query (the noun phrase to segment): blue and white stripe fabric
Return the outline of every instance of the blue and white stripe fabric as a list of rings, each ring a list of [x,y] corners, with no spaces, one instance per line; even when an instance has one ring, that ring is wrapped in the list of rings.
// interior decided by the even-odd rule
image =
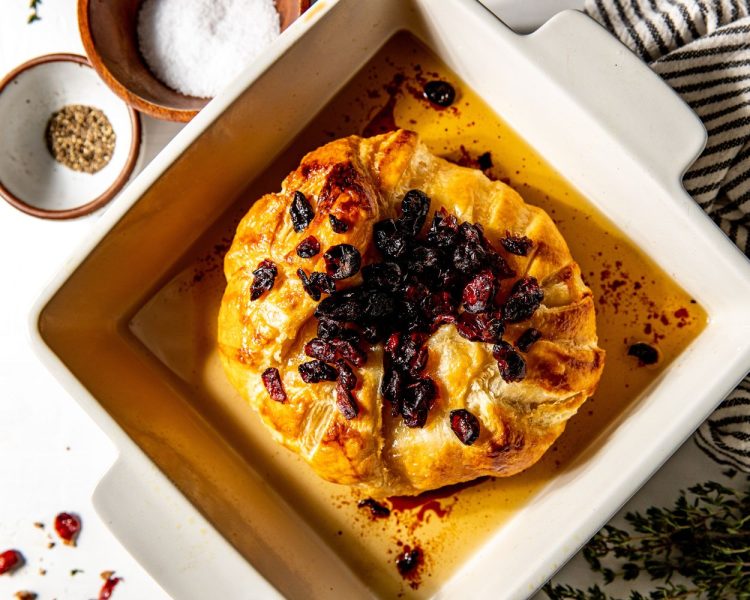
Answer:
[[[609,30],[638,55],[676,91],[701,118],[708,132],[707,147],[684,176],[684,186],[697,202],[746,255],[750,253],[750,0],[585,0],[585,11]],[[748,378],[700,428],[695,437],[699,446],[719,462],[750,472],[750,378]]]

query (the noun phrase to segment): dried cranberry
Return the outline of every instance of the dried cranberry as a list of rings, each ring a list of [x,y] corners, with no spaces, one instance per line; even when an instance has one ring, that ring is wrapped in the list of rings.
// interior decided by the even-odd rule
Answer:
[[[302,379],[306,383],[317,383],[323,381],[335,381],[337,378],[337,370],[333,367],[320,360],[313,360],[299,365],[298,370]]]
[[[303,285],[303,288],[308,295],[315,301],[319,301],[321,297],[321,291],[318,286],[314,284],[303,269],[299,268],[296,272]]]
[[[304,194],[299,191],[295,191],[290,208],[290,214],[293,227],[296,232],[302,232],[307,228],[314,217],[314,212],[309,202]]]
[[[436,249],[420,244],[414,244],[410,250],[408,266],[410,273],[427,276],[428,279],[432,279],[438,274],[440,266],[440,254]]]
[[[278,369],[274,368],[268,368],[262,372],[262,381],[270,397],[277,402],[284,403],[287,399],[287,397],[280,376]]]
[[[403,576],[409,575],[411,573],[418,567],[422,560],[421,549],[416,548],[412,550],[406,549],[397,559],[397,568],[400,574]]]
[[[446,291],[434,293],[430,300],[430,306],[434,320],[444,322],[455,322],[456,305],[450,293]],[[446,320],[446,316],[451,318]]]
[[[469,242],[480,244],[485,241],[483,227],[477,223],[462,222],[460,225],[458,230],[463,239]]]
[[[317,272],[312,272],[309,278],[312,285],[322,292],[328,294],[332,294],[335,290],[335,282],[333,278],[325,273]]]
[[[332,214],[329,214],[329,222],[333,231],[336,233],[341,234],[347,232],[350,226],[344,221],[338,218]]]
[[[479,421],[475,415],[465,409],[451,410],[449,415],[451,428],[460,441],[466,445],[472,445],[478,437],[480,432],[480,426]]]
[[[309,236],[301,241],[297,246],[296,251],[297,255],[302,258],[310,258],[316,255],[320,252],[320,242],[313,236]]]
[[[628,350],[628,355],[635,357],[638,359],[640,365],[652,365],[659,361],[659,355],[658,350],[648,344],[642,342],[638,342],[630,346]]]
[[[484,270],[472,278],[463,290],[462,298],[465,310],[471,313],[475,313],[484,312],[490,307],[496,293],[495,278],[492,272],[488,270]]]
[[[335,280],[342,280],[353,276],[359,271],[361,264],[361,256],[357,248],[349,244],[340,244],[332,247],[324,253],[327,274]]]
[[[501,239],[500,242],[507,252],[521,256],[526,256],[533,245],[532,240],[525,236],[516,236],[507,234],[506,237]]]
[[[497,360],[500,373],[504,381],[510,383],[520,381],[524,379],[526,375],[526,363],[519,353],[509,344],[504,340],[493,346],[493,357]]]
[[[336,350],[333,342],[329,342],[319,338],[313,338],[305,344],[304,351],[307,356],[324,361],[329,362],[335,360]]]
[[[432,103],[442,107],[448,107],[455,101],[455,90],[452,85],[447,82],[439,80],[434,80],[426,83],[423,88],[423,93],[425,98]]]
[[[20,567],[24,561],[23,556],[17,550],[11,549],[0,553],[0,575],[10,572]]]
[[[496,275],[499,279],[506,279],[515,277],[515,272],[508,264],[506,260],[486,241],[487,260],[488,264],[493,270]]]
[[[322,318],[337,321],[348,321],[353,322],[364,315],[361,293],[355,288],[351,288],[343,291],[338,291],[326,298],[322,300],[316,309],[315,316],[320,319]]]
[[[357,506],[360,508],[368,508],[373,518],[387,518],[390,514],[390,509],[382,504],[377,502],[372,498],[367,498],[359,501]]]
[[[380,390],[383,397],[392,404],[392,417],[400,413],[403,396],[404,377],[400,371],[391,368],[385,370],[381,381]]]
[[[424,225],[430,206],[430,198],[420,190],[414,189],[407,192],[402,201],[402,214],[398,222],[399,228],[412,237],[416,237]]]
[[[488,254],[484,247],[478,242],[470,241],[466,241],[456,245],[453,252],[452,259],[454,268],[459,271],[468,274],[474,273],[482,269],[488,263]]]
[[[432,223],[427,235],[427,241],[435,247],[447,249],[453,247],[458,236],[458,224],[455,216],[447,213],[444,208],[440,212],[435,213]]]
[[[362,327],[361,332],[362,339],[366,341],[371,344],[375,344],[383,340],[385,327],[381,324],[374,323],[376,324],[369,324]]]
[[[363,296],[361,307],[363,316],[371,320],[380,320],[389,317],[393,314],[395,307],[393,299],[388,293],[379,290],[375,290]]]
[[[499,341],[504,331],[504,325],[499,313],[484,313],[474,314],[465,312],[460,315],[456,324],[456,329],[461,336],[472,341],[478,341],[488,343],[493,343]]]
[[[356,376],[349,365],[343,359],[338,359],[336,363],[338,371],[337,381],[347,389],[350,390],[354,390],[356,386],[357,382]]]
[[[542,337],[542,333],[538,330],[534,328],[527,328],[519,337],[516,342],[516,347],[523,352],[528,352],[531,346],[538,341]]]
[[[359,408],[355,398],[350,390],[345,387],[342,383],[338,383],[336,387],[336,403],[337,407],[344,417],[348,420],[355,418],[358,414]]]
[[[317,332],[317,336],[325,340],[331,340],[338,337],[343,328],[340,323],[324,318],[318,319]]]
[[[483,171],[489,170],[493,167],[493,163],[492,159],[491,152],[487,151],[477,157],[477,161],[479,168]]]
[[[425,367],[428,359],[428,349],[423,345],[426,339],[424,334],[414,332],[407,335],[399,336],[398,341],[394,343],[390,338],[385,350],[390,353],[392,362],[396,367],[413,376],[417,376]]]
[[[437,390],[433,380],[426,377],[419,379],[411,385],[407,386],[401,406],[401,412],[405,424],[411,428],[420,428],[425,425],[432,403],[436,396]]]
[[[101,588],[99,593],[98,600],[109,600],[112,596],[113,592],[115,588],[123,579],[119,577],[114,577],[113,574],[109,574]]]
[[[335,349],[335,353],[337,358],[346,360],[356,367],[363,366],[367,360],[367,355],[356,345],[350,341],[341,339],[343,340],[334,340],[333,344]]]
[[[77,516],[72,514],[63,512],[58,514],[55,518],[54,525],[55,530],[64,543],[70,545],[74,545],[77,537],[81,529],[81,521]]]
[[[400,229],[392,218],[378,222],[374,225],[373,230],[374,243],[377,249],[386,257],[392,259],[397,259],[403,255],[407,248],[407,236]]]
[[[367,265],[362,268],[362,274],[364,282],[370,286],[388,291],[396,291],[400,286],[403,275],[401,267],[396,262],[384,262],[382,263],[374,263]]]
[[[256,300],[273,287],[277,273],[277,269],[274,263],[268,259],[264,259],[253,272],[254,277],[251,288],[251,301]]]
[[[517,281],[512,288],[510,294],[506,300],[503,309],[504,317],[507,322],[515,323],[529,319],[541,304],[544,297],[544,292],[539,286],[537,280],[533,277],[525,277]]]

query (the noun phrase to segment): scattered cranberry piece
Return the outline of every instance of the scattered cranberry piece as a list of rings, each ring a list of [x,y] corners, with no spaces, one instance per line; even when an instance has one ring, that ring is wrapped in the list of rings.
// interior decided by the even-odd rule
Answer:
[[[486,311],[490,306],[496,293],[495,280],[493,273],[489,270],[483,270],[469,281],[463,291],[462,298],[465,310],[471,313],[477,313]]]
[[[434,80],[426,83],[423,88],[423,93],[425,98],[432,103],[442,107],[447,107],[454,103],[455,97],[455,90],[452,85],[444,81],[438,80]]]
[[[12,549],[0,553],[0,575],[8,573],[20,567],[24,563],[23,557],[19,551]]]
[[[516,342],[516,347],[524,353],[528,351],[532,345],[538,341],[542,337],[542,333],[538,330],[534,328],[527,328],[521,335]]]
[[[359,409],[358,405],[351,391],[341,383],[338,383],[336,387],[336,404],[339,410],[346,419],[350,420],[354,418],[358,415]]]
[[[504,381],[510,383],[520,381],[524,379],[526,375],[526,363],[519,353],[507,342],[502,341],[493,346],[493,357],[497,360],[500,373]]]
[[[287,398],[280,376],[278,369],[274,368],[267,368],[262,374],[262,381],[271,398],[276,401],[282,403],[286,402]]]
[[[430,206],[430,198],[420,190],[412,189],[406,193],[402,201],[402,215],[398,221],[399,229],[413,237],[416,237],[424,225]]]
[[[301,241],[296,248],[296,252],[299,257],[307,259],[317,255],[320,251],[320,242],[313,236],[309,236]]]
[[[635,357],[639,360],[639,365],[652,365],[659,361],[659,355],[658,350],[648,344],[642,342],[638,342],[630,346],[627,355]]]
[[[533,245],[532,240],[525,236],[514,236],[507,233],[506,237],[500,240],[501,244],[505,249],[509,253],[521,256],[526,256]]]
[[[397,259],[403,255],[407,248],[407,235],[397,225],[396,221],[392,219],[386,219],[375,224],[373,230],[375,247],[386,257],[392,259]]]
[[[477,157],[477,161],[479,168],[483,171],[487,171],[493,167],[493,163],[491,153],[490,151],[487,151]]]
[[[120,577],[114,577],[114,573],[106,573],[106,572],[102,575],[106,575],[104,584],[100,590],[98,600],[108,600],[111,598],[115,588],[123,579]]]
[[[500,340],[504,331],[504,325],[500,313],[483,313],[475,314],[464,312],[459,316],[456,326],[458,333],[463,337],[472,341],[478,341],[488,343],[494,343]]]
[[[329,220],[332,230],[336,233],[340,234],[344,233],[348,231],[349,227],[348,223],[338,218],[332,214],[329,214]]]
[[[537,280],[533,277],[525,277],[517,281],[512,288],[510,294],[506,300],[503,309],[504,318],[507,322],[516,323],[530,318],[539,307],[544,297],[544,293],[538,284]]]
[[[392,407],[391,415],[395,416],[401,413],[401,402],[403,397],[404,377],[401,372],[395,369],[386,369],[381,382],[380,391],[382,396],[391,403]]]
[[[251,301],[256,300],[273,287],[277,273],[277,269],[274,263],[268,259],[264,259],[253,272],[254,277],[251,288]]]
[[[336,363],[338,370],[337,382],[349,390],[354,390],[357,384],[357,380],[356,376],[349,365],[344,360],[338,359]]]
[[[390,514],[390,509],[382,504],[376,501],[372,498],[366,498],[358,502],[358,508],[365,508],[369,509],[370,513],[375,518],[387,518]]]
[[[413,572],[420,564],[422,557],[420,548],[416,548],[412,550],[407,549],[397,558],[397,569],[402,576],[405,576]]]
[[[81,529],[81,522],[79,518],[73,514],[62,512],[55,517],[54,526],[55,530],[64,543],[70,545],[75,545],[76,539]]]
[[[310,276],[310,283],[322,292],[328,294],[332,294],[335,290],[335,282],[333,278],[326,274],[321,272],[312,272]]]
[[[299,233],[307,229],[314,216],[313,210],[305,195],[299,191],[295,191],[290,208],[290,214],[293,227],[296,232]]]
[[[437,390],[433,380],[427,377],[419,379],[414,383],[407,387],[402,401],[401,412],[406,425],[411,428],[420,428],[425,425],[432,403],[436,396]]]
[[[302,283],[303,288],[308,295],[315,301],[319,301],[321,297],[321,291],[318,286],[314,285],[310,278],[302,268],[298,268],[296,273]]]
[[[364,365],[367,360],[367,355],[359,347],[348,340],[342,340],[334,340],[335,354],[337,358],[347,360],[354,366],[359,367]]]
[[[335,283],[333,279],[325,273],[313,272],[308,276],[303,268],[298,268],[297,275],[301,281],[305,291],[314,301],[319,301],[321,297],[321,293],[332,294],[335,290]]]
[[[334,361],[336,353],[334,344],[320,338],[313,338],[305,344],[304,351],[307,356],[324,361]]]
[[[361,256],[358,250],[353,246],[349,244],[341,244],[331,247],[324,255],[327,274],[335,280],[342,280],[353,276],[359,271],[361,264]]]
[[[450,411],[450,419],[451,429],[462,443],[466,445],[472,445],[478,437],[480,432],[480,426],[479,421],[475,415],[465,409],[459,409]]]
[[[313,360],[299,365],[298,370],[302,379],[306,383],[317,383],[323,381],[335,381],[337,378],[337,372],[335,368],[320,360]]]

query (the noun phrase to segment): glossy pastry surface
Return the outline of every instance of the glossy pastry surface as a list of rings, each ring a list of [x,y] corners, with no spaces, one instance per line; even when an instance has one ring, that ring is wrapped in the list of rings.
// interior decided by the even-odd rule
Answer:
[[[485,475],[509,476],[535,463],[562,432],[566,422],[595,390],[604,364],[604,352],[598,348],[593,298],[559,231],[544,210],[528,205],[510,186],[489,180],[482,172],[455,165],[432,155],[413,132],[401,130],[371,138],[348,137],[329,143],[306,155],[298,168],[284,180],[281,192],[261,197],[242,220],[225,261],[226,288],[219,317],[219,344],[224,367],[231,381],[279,442],[301,455],[322,478],[358,487],[376,497],[417,493]],[[383,260],[373,242],[373,226],[381,220],[400,217],[402,199],[409,190],[420,190],[431,199],[425,232],[435,211],[443,209],[461,222],[479,224],[514,274],[498,283],[497,303],[503,305],[518,279],[534,278],[543,292],[541,304],[528,319],[506,323],[502,340],[523,347],[518,337],[533,328],[540,338],[519,354],[525,363],[525,378],[515,381],[502,377],[492,344],[465,339],[451,322],[438,326],[424,342],[428,359],[421,375],[434,381],[436,393],[423,426],[410,426],[379,392],[384,370],[383,341],[366,347],[367,363],[353,368],[358,384],[352,392],[358,413],[351,419],[341,410],[334,381],[305,383],[298,366],[311,360],[304,345],[316,336],[318,303],[305,289],[297,271],[326,273],[325,250],[345,243],[358,249],[363,266]],[[463,409],[478,419],[478,437],[469,444],[462,442],[451,423],[451,412]],[[294,223],[289,210],[298,191],[308,200],[314,216],[304,228]],[[273,286],[251,301],[258,266],[268,260],[274,268]],[[499,241],[509,235],[529,238],[533,244],[525,256],[508,252]],[[285,395],[284,402],[271,397],[261,374],[276,368]],[[361,272],[335,282],[338,291],[363,283]],[[299,244],[313,237],[321,250],[298,252]]]

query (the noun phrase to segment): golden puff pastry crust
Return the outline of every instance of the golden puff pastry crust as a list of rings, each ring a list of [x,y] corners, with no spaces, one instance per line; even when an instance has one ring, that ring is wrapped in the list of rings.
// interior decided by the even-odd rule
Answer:
[[[370,138],[350,137],[333,141],[307,154],[297,169],[284,179],[281,192],[260,197],[241,221],[225,261],[226,288],[219,316],[218,339],[222,362],[232,384],[259,415],[276,440],[302,456],[321,477],[333,482],[355,486],[376,497],[412,494],[484,476],[510,476],[533,465],[564,430],[566,422],[595,390],[604,365],[604,351],[597,347],[594,301],[561,234],[545,211],[529,205],[509,186],[489,179],[478,170],[457,166],[431,154],[415,133],[402,130]],[[304,290],[296,270],[325,271],[323,252],[335,244],[348,243],[360,250],[364,265],[376,259],[372,241],[374,223],[397,216],[404,193],[417,188],[431,198],[431,212],[443,208],[460,220],[481,224],[488,240],[495,242],[510,232],[530,238],[535,243],[526,257],[501,252],[517,275],[535,277],[545,294],[541,305],[528,320],[506,326],[504,339],[512,343],[531,326],[543,334],[524,354],[528,371],[524,380],[508,383],[502,378],[490,344],[474,342],[461,337],[453,325],[443,324],[427,339],[428,360],[425,372],[437,385],[437,396],[423,427],[409,428],[400,416],[393,417],[379,390],[383,369],[383,344],[372,347],[367,363],[356,370],[359,383],[355,393],[360,413],[348,421],[336,407],[335,382],[304,383],[297,368],[305,360],[304,343],[315,336],[317,303]],[[451,428],[449,413],[456,409],[466,409],[478,418],[481,432],[472,446],[463,444]],[[295,190],[303,192],[310,201],[315,214],[308,228],[300,234],[293,229],[289,211]],[[252,271],[266,258],[276,264],[277,274],[273,288],[251,302]],[[269,366],[278,369],[288,399],[282,403],[271,399],[260,376]],[[323,250],[312,258],[299,258],[295,247],[307,236],[316,236]],[[335,233],[329,222],[330,213],[350,224],[346,233]],[[361,283],[361,274],[337,283],[339,289]]]

